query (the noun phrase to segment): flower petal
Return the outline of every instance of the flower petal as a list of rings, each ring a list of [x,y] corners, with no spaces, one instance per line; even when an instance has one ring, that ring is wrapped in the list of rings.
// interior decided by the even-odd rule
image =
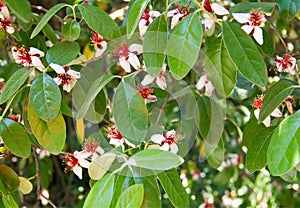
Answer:
[[[149,95],[147,98],[147,103],[152,102],[156,102],[157,101],[157,97],[154,95]]]
[[[178,147],[176,143],[174,143],[170,145],[170,152],[174,153],[175,155],[178,151]]]
[[[39,57],[43,57],[44,56],[44,52],[36,48],[32,47],[31,46],[28,53],[32,56],[36,55],[34,56],[38,55]]]
[[[152,19],[153,19],[161,15],[162,14],[158,11],[152,11],[154,10],[150,11],[149,10],[149,14]]]
[[[210,81],[206,83],[205,86],[205,92],[208,96],[212,96],[213,94],[214,88],[211,81]]]
[[[156,80],[156,84],[163,90],[165,90],[167,86],[165,78],[163,75],[161,75],[157,77]]]
[[[164,142],[165,138],[163,135],[159,134],[155,134],[151,136],[150,140],[155,143],[160,144],[162,143],[163,140]]]
[[[179,13],[178,9],[173,9],[175,10],[168,11],[167,16],[168,17],[173,17],[175,15]]]
[[[136,145],[132,144],[132,143],[125,139],[124,139],[126,144],[130,146],[131,147],[136,148]]]
[[[143,46],[139,44],[131,44],[128,48],[128,49],[130,52],[136,54],[134,55],[138,55],[142,53],[143,53]]]
[[[148,27],[146,24],[146,20],[145,19],[141,19],[139,23],[139,27],[140,35],[142,38],[146,32],[146,31]]]
[[[255,109],[254,111],[254,115],[258,121],[259,119],[260,109]]]
[[[129,53],[128,61],[133,67],[133,68],[137,70],[140,69],[140,62],[138,58],[135,54],[131,53]]]
[[[75,174],[76,175],[80,178],[78,179],[82,179],[82,168],[78,165],[77,165],[72,168],[74,169],[72,169]]]
[[[71,69],[70,68],[67,72],[67,74],[71,75],[73,78],[78,79],[81,77],[80,74],[80,72],[75,71]]]
[[[196,87],[199,91],[200,90],[205,86],[206,79],[207,81],[206,75],[202,75],[204,76],[201,76],[198,82],[197,81]]]
[[[63,80],[57,77],[53,79],[56,83],[58,85],[60,85],[62,81]]]
[[[132,72],[131,71],[130,63],[128,62],[129,61],[124,58],[126,57],[123,57],[119,58],[119,63],[122,68],[128,73]]]
[[[79,159],[78,162],[79,163],[81,167],[88,168],[89,168],[90,164],[91,163],[84,159]]]
[[[150,76],[152,75],[147,74],[144,78],[141,83],[141,85],[145,86],[150,84],[154,81],[155,77]]]
[[[124,145],[123,144],[123,140],[117,139],[110,139],[109,144],[113,145],[117,147]]]
[[[177,14],[172,17],[171,24],[171,29],[172,31],[179,22],[180,20],[180,18],[184,16],[184,14],[179,13]]]
[[[267,127],[269,127],[271,122],[271,119],[269,115],[263,122],[263,124]]]
[[[250,21],[249,19],[250,17],[250,13],[232,13],[232,15],[234,18],[235,19],[240,23],[246,23]]]
[[[169,151],[170,147],[168,143],[164,143],[161,147],[160,149],[162,150]]]
[[[35,56],[31,56],[31,61],[33,62],[29,65],[32,66],[33,66],[40,70],[42,72],[44,72],[46,70],[44,66],[39,58]]]
[[[259,45],[262,45],[263,43],[263,32],[262,28],[261,28],[257,26],[255,28],[254,26],[254,31],[253,36],[255,40],[256,40]]]
[[[64,74],[65,73],[65,69],[61,66],[57,64],[52,63],[48,65],[58,74]]]
[[[229,11],[223,7],[216,3],[212,3],[211,6],[211,7],[214,11],[215,14],[223,16],[224,15],[225,15],[229,14]]]
[[[271,114],[271,116],[276,117],[282,117],[282,113],[277,107]]]
[[[248,34],[249,34],[253,31],[254,27],[249,25],[243,25],[241,28]]]

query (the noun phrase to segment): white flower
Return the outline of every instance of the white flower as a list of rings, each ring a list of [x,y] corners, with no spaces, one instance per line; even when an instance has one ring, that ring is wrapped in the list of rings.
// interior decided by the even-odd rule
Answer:
[[[248,34],[253,35],[254,39],[256,40],[258,44],[262,45],[263,43],[263,32],[262,28],[261,28],[266,20],[265,17],[264,13],[259,9],[255,10],[251,10],[250,13],[234,13],[232,14],[235,19],[240,23],[244,24],[244,23],[246,24],[242,26],[242,29]]]
[[[166,81],[164,75],[164,74],[166,70],[166,65],[164,62],[162,69],[157,77],[152,77],[151,75],[147,74],[144,78],[141,83],[141,85],[145,86],[150,84],[154,82],[156,82],[157,85],[163,90],[165,90],[167,86]]]
[[[124,41],[121,46],[118,47],[116,52],[114,54],[119,57],[119,63],[122,68],[128,73],[132,72],[131,71],[131,69],[130,65],[135,69],[137,70],[140,69],[140,62],[137,56],[143,52],[143,46],[139,44],[133,44],[128,47],[126,43]]]
[[[73,70],[68,66],[63,67],[57,64],[51,63],[50,66],[58,75],[54,80],[57,84],[58,85],[63,85],[63,90],[70,92],[71,90],[74,86],[77,81],[80,77],[80,72],[75,71]]]
[[[20,64],[27,67],[31,67],[31,66],[35,67],[41,71],[44,72],[45,70],[45,68],[40,59],[40,57],[42,57],[44,56],[44,52],[31,46],[29,51],[25,49],[24,45],[20,48],[16,45],[12,47],[12,55],[16,63]]]
[[[140,86],[142,87],[137,87],[137,91],[141,96],[144,100],[145,104],[152,102],[156,102],[157,101],[157,97],[154,95],[152,95],[153,91],[153,89],[149,87],[145,86]]]
[[[186,16],[190,13],[188,12],[187,8],[181,9],[182,8],[177,8],[173,10],[172,10],[167,13],[167,17],[172,17],[171,24],[171,30],[173,30],[178,23]]]
[[[82,167],[85,168],[89,168],[90,162],[86,160],[86,159],[92,154],[87,152],[81,151],[82,152],[75,151],[74,154],[69,154],[65,155],[64,159],[64,163],[68,166],[65,168],[65,172],[66,171],[72,170],[81,180],[82,178]]]
[[[278,72],[284,72],[288,73],[292,75],[294,75],[296,74],[297,66],[296,62],[297,62],[296,58],[293,57],[293,55],[285,55],[282,57],[276,56],[276,57],[275,61]]]
[[[212,14],[203,13],[204,20],[203,21],[203,22],[205,26],[205,30],[209,30],[214,26],[215,22],[213,14],[219,15],[221,16],[230,14],[229,13],[229,11],[223,7],[216,3],[210,4],[209,1],[205,1],[204,6],[204,7],[207,11],[211,13]]]
[[[200,90],[205,87],[205,94],[209,96],[212,96],[214,92],[214,88],[211,82],[207,76],[208,75],[203,75],[203,77],[202,75],[196,85],[196,87],[199,91]]]
[[[160,148],[162,150],[169,151],[175,154],[178,152],[177,140],[176,139],[175,134],[176,134],[175,130],[171,130],[162,134],[155,134],[151,136],[150,140],[155,143],[162,145]]]
[[[123,151],[124,151],[124,144],[126,144],[134,148],[138,147],[137,146],[133,144],[124,138],[119,131],[115,125],[113,125],[111,126],[106,128],[107,136],[109,138],[110,138],[109,144],[111,144],[117,147],[121,146]]]
[[[14,32],[14,26],[12,24],[12,18],[11,18],[7,7],[1,0],[0,2],[0,27],[8,33],[11,34],[15,33]]]
[[[144,35],[146,32],[148,27],[152,22],[155,18],[161,15],[161,13],[157,11],[148,11],[145,9],[139,22],[139,25],[140,37],[144,37]]]
[[[95,55],[94,55],[96,58],[101,56],[105,51],[107,48],[107,43],[103,37],[99,34],[95,32],[92,31],[92,42],[91,40],[90,45],[94,46],[95,50]]]

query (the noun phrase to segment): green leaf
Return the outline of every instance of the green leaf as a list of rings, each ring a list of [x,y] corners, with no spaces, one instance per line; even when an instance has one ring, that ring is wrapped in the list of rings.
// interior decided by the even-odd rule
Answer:
[[[203,32],[201,26],[202,24],[199,17],[197,13],[192,13],[181,20],[175,28],[173,32],[170,37],[168,44],[168,49],[167,47],[168,53],[167,55],[168,59],[168,63],[171,72],[175,79],[179,80],[185,77],[192,67],[193,67],[197,60],[201,45]]]
[[[115,122],[119,130],[124,137],[134,144],[138,144],[143,141],[147,133],[148,123],[148,113],[147,108],[140,94],[137,93],[136,89],[131,86],[122,80],[122,82],[120,82],[115,94],[113,102],[114,116]]]
[[[271,2],[241,2],[230,8],[230,13],[248,13],[253,9],[262,9],[264,13],[272,13],[276,4],[277,3]]]
[[[57,85],[51,77],[45,73],[42,73],[36,77],[32,83],[30,90],[29,97],[30,103],[34,110],[37,115],[42,119],[46,121],[51,121],[56,118],[60,110],[61,100],[61,93],[58,86]]]
[[[10,9],[12,10],[14,14],[24,22],[26,23],[30,23],[31,22],[32,14],[29,3],[27,0],[5,0],[5,2],[9,8]]]
[[[116,23],[112,20],[108,14],[99,8],[91,5],[85,5],[81,4],[77,6],[79,10],[87,24],[92,30],[100,34],[105,38],[113,39],[117,38],[120,34],[119,28],[118,27]]]
[[[20,123],[18,123],[6,118],[4,118],[0,123],[0,134],[4,142],[7,147],[12,153],[16,155],[24,158],[28,158],[30,155],[31,149],[31,145],[30,140],[28,135],[25,131],[23,127]]]
[[[93,81],[88,90],[87,94],[85,98],[84,97],[80,98],[84,100],[84,101],[77,113],[76,120],[77,120],[85,116],[89,109],[92,103],[95,99],[98,94],[111,80],[115,78],[116,77],[110,74],[107,74],[100,77]],[[83,83],[82,86],[82,90],[86,91],[85,87],[83,87],[87,84]],[[84,78],[88,81],[85,83],[90,82],[88,77]]]
[[[58,42],[58,39],[56,35],[53,30],[53,28],[49,25],[51,24],[46,23],[42,30],[44,35],[54,44]],[[39,22],[42,18],[40,16],[34,15],[33,17],[35,22]]]
[[[19,182],[19,177],[15,171],[6,165],[4,164],[0,164],[0,181],[1,181],[3,186],[1,186],[0,193],[4,194],[2,195],[7,195],[7,194],[12,192],[18,189],[20,181]]]
[[[228,167],[230,168],[226,168],[219,173],[214,177],[214,184],[218,186],[220,186],[224,184],[229,182],[229,181],[234,175],[234,167]]]
[[[65,22],[63,26],[62,27],[62,33],[66,40],[70,41],[74,41],[78,39],[79,38],[81,29],[80,30],[80,25],[74,18],[73,20]]]
[[[108,152],[95,159],[90,165],[88,169],[88,171],[89,175],[92,180],[98,180],[102,178],[109,169],[114,161],[116,157],[116,155],[112,153]]]
[[[4,196],[2,196],[2,200],[5,207],[6,208],[17,208],[19,207],[17,203],[13,197],[13,196],[9,194],[10,195]]]
[[[120,196],[124,189],[127,184],[128,186],[128,181],[130,177],[131,180],[131,177],[127,176],[127,177],[123,175],[119,174],[117,174],[115,175],[114,192],[113,191],[114,195],[114,196],[111,202],[111,206],[109,207],[115,207],[118,201],[119,196]]]
[[[79,53],[80,52],[80,48],[77,42],[74,42],[65,41],[61,42],[58,42],[53,45],[47,52],[46,57],[46,59],[49,64],[52,63],[58,64],[61,65],[65,65],[69,63],[75,59]]]
[[[176,169],[170,169],[170,170],[162,172],[158,174],[157,175],[160,182],[167,195],[174,207],[187,208],[189,207],[189,199],[187,194],[183,186],[182,185],[179,175]]]
[[[117,205],[116,203],[116,208],[128,208],[141,207],[143,201],[144,193],[144,189],[142,184],[135,184],[126,189],[125,190],[121,195],[118,200]]]
[[[142,207],[145,208],[153,208],[151,207],[160,208],[161,206],[161,193],[159,188],[158,183],[155,177],[153,176],[142,177],[144,188],[144,196],[143,203]]]
[[[52,121],[48,122],[41,119],[38,116],[35,112],[31,105],[29,105],[28,113],[28,117],[32,132],[42,146],[51,153],[54,154],[59,154],[62,150],[64,146],[66,138],[66,125],[63,117],[61,113],[58,114]]]
[[[115,175],[113,174],[108,174],[94,184],[85,201],[83,208],[99,207],[104,208],[110,208],[111,201],[114,196],[114,189]]]
[[[300,1],[298,0],[278,0],[278,5],[280,13],[280,17],[281,17],[289,21],[292,20],[299,10],[300,8]]]
[[[262,87],[266,85],[267,80],[266,75],[266,68],[265,63],[257,47],[250,36],[245,33],[239,26],[233,23],[229,22],[222,22],[222,31],[224,42],[230,56],[240,72],[245,78],[257,85]]]
[[[207,158],[208,163],[214,168],[216,169],[219,168],[224,160],[224,146],[223,141],[224,140],[220,139],[217,146],[216,147]]]
[[[221,38],[216,38],[212,43],[208,45],[207,49],[205,52],[205,61],[206,73],[213,85],[221,96],[228,96],[231,92],[236,84],[237,74],[237,68],[234,63],[231,59],[225,47],[224,42]]]
[[[246,145],[248,150],[247,149],[246,162],[246,166],[250,173],[252,173],[263,168],[267,163],[267,151],[271,138],[272,135],[275,129],[275,127],[268,127],[270,128],[265,127],[265,125],[261,123],[259,124],[255,118],[253,117],[246,125],[243,136],[243,145]]]
[[[153,170],[167,170],[172,168],[177,167],[184,162],[184,159],[179,156],[168,151],[166,151],[158,149],[146,149],[135,154],[131,157],[129,163],[130,165],[148,169]]]
[[[53,7],[45,14],[41,20],[37,25],[31,34],[30,39],[33,39],[44,27],[47,23],[55,14],[57,12],[64,7],[68,6],[68,5],[64,3],[59,3],[61,4],[58,4]],[[17,3],[16,6],[19,6]]]
[[[0,104],[2,104],[9,100],[17,91],[25,82],[28,78],[31,71],[25,68],[20,68],[22,69],[17,70],[6,83],[2,92],[0,96]]]
[[[166,15],[162,15],[154,19],[154,21],[150,24],[144,37],[143,48],[143,56],[147,71],[151,76],[156,77],[158,76],[163,67],[163,65],[165,61],[166,52],[168,37],[168,26],[166,20]]]
[[[31,193],[32,189],[33,191],[33,186],[31,182],[27,179],[23,177],[19,177],[20,184],[19,185],[18,190],[24,194],[24,195],[27,194]]]
[[[129,15],[128,13],[127,26],[127,35],[129,39],[133,34],[134,33],[140,19],[146,7],[150,0],[135,0],[130,8]]]
[[[278,106],[279,105],[293,92],[293,84],[291,81],[283,79],[282,78],[279,82],[270,87],[265,96],[264,97],[262,106],[260,111],[259,118],[260,121],[264,121]]]
[[[300,119],[300,109],[296,113],[290,116],[283,120],[275,130],[272,136],[267,153],[268,157],[268,166],[271,174],[275,176],[281,175],[287,172],[297,165],[300,161],[300,125],[299,127]]]
[[[263,45],[261,45],[257,44],[260,50],[267,56],[268,56],[268,57],[273,55],[275,49],[274,47],[275,43],[274,45],[274,39],[272,35],[274,34],[270,33],[270,31],[265,31],[267,30],[263,29]]]
[[[297,170],[296,168],[292,168],[291,170],[286,173],[282,175],[279,176],[284,180],[288,182],[293,182],[295,179],[295,181],[297,180],[296,175],[297,177]]]

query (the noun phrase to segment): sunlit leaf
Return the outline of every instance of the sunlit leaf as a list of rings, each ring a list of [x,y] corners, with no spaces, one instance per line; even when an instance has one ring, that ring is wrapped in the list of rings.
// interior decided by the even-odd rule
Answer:
[[[80,48],[77,42],[74,42],[64,41],[62,42],[58,42],[53,45],[47,52],[46,57],[46,59],[49,64],[52,63],[58,64],[61,65],[65,65],[69,63],[76,58],[80,51]]]
[[[4,0],[4,2],[8,5],[9,9],[11,9],[16,16],[26,23],[27,23],[31,22],[32,14],[29,3],[27,0]]]
[[[116,155],[112,153],[106,153],[102,155],[94,160],[90,165],[88,169],[89,176],[94,180],[98,180],[102,178],[106,173],[109,169],[114,161],[116,157]]]
[[[282,17],[287,20],[289,21],[292,20],[295,15],[299,12],[300,6],[300,1],[298,0],[278,0],[278,5],[280,13],[280,17]]]
[[[2,195],[7,195],[7,194],[12,192],[18,189],[19,185],[19,177],[15,171],[6,165],[4,164],[0,164],[0,179],[2,183],[3,186],[0,186],[0,193],[4,194]]]
[[[224,144],[222,139],[220,139],[217,146],[216,147],[209,155],[207,158],[208,163],[214,168],[216,168],[220,167],[222,163],[224,160]]]
[[[20,183],[19,188],[18,186],[18,190],[22,192],[24,194],[28,194],[33,190],[33,186],[31,182],[25,178],[23,177],[19,177]]]
[[[265,13],[272,13],[276,4],[277,3],[271,2],[241,2],[237,4],[230,8],[230,13],[248,13],[253,9],[263,9],[261,10]]]
[[[81,29],[80,30],[80,25],[77,21],[73,19],[73,20],[65,22],[63,26],[62,27],[62,33],[66,40],[70,41],[74,41],[78,39],[79,38]]]
[[[124,190],[124,191],[120,196],[116,205],[116,208],[126,208],[141,207],[143,201],[144,193],[144,189],[142,184],[135,184]]]

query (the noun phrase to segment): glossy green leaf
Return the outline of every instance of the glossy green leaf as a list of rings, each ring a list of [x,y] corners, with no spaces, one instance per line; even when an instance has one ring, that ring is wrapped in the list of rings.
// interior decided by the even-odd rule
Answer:
[[[81,29],[80,30],[80,25],[77,21],[73,19],[73,20],[65,22],[62,27],[62,33],[66,40],[70,41],[74,41],[78,39],[79,38]]]
[[[201,21],[197,13],[192,13],[181,20],[176,26],[173,32],[170,37],[167,50],[168,64],[171,72],[175,79],[179,80],[185,77],[197,61],[202,41],[202,37],[203,33],[201,25]]]
[[[0,193],[4,194],[2,195],[7,195],[7,194],[12,192],[18,189],[19,185],[19,177],[15,171],[6,165],[4,164],[0,164],[0,181],[1,181],[3,186],[1,186]]]
[[[130,163],[130,165],[148,169],[153,170],[168,170],[172,168],[177,167],[184,162],[184,159],[179,156],[168,151],[166,151],[158,149],[147,149],[134,154],[130,159],[129,165]]]
[[[102,178],[109,169],[114,161],[116,157],[116,155],[112,153],[108,152],[95,159],[90,165],[88,169],[88,171],[89,175],[92,180],[98,180]]]
[[[133,34],[134,33],[140,19],[146,7],[150,0],[135,0],[131,6],[130,9],[128,16],[127,23],[127,35],[129,39]]]
[[[296,113],[290,116],[283,120],[275,130],[272,136],[267,153],[268,157],[268,166],[270,171],[272,175],[276,176],[281,175],[287,172],[297,165],[300,161],[300,125],[299,127],[300,119],[300,109]]]
[[[298,0],[278,0],[278,5],[280,13],[280,17],[281,17],[287,20],[292,20],[299,10],[300,8],[300,1]]]
[[[262,87],[266,85],[267,80],[266,75],[266,66],[264,60],[252,39],[251,36],[247,35],[239,26],[231,22],[222,22],[222,32],[225,45],[231,58],[235,64],[242,75],[247,79],[257,85]]]
[[[6,208],[17,208],[19,207],[17,203],[13,197],[13,196],[9,194],[10,195],[4,196],[2,196],[2,200],[5,207]]]
[[[264,13],[272,13],[276,4],[277,3],[271,2],[243,2],[239,3],[230,8],[230,13],[248,13],[253,9],[262,9]]]
[[[28,78],[31,71],[25,68],[20,68],[22,69],[17,70],[6,83],[0,96],[0,104],[2,104],[9,100],[17,91],[25,82]]]
[[[29,105],[28,113],[28,117],[32,132],[40,144],[47,150],[51,153],[54,154],[59,154],[62,150],[65,144],[66,136],[66,125],[63,117],[60,112],[52,121],[48,122],[39,118],[37,114],[35,112],[31,105]]]
[[[143,201],[144,193],[144,189],[142,184],[135,184],[124,190],[124,191],[119,198],[117,204],[116,203],[116,208],[128,208],[141,207]]]
[[[56,118],[60,110],[61,100],[61,93],[58,86],[54,81],[49,75],[45,73],[42,73],[36,77],[32,83],[30,90],[29,96],[30,104],[33,108],[36,114],[42,119],[46,121],[51,121]]]
[[[83,208],[99,207],[104,208],[110,208],[111,201],[114,196],[114,191],[115,175],[113,174],[106,174],[105,176],[94,184],[87,197],[83,206]]]
[[[264,29],[263,30],[263,45],[261,45],[257,44],[260,50],[267,56],[272,56],[274,52],[275,48],[273,47],[275,46],[274,42],[274,38],[272,33],[271,32]]]
[[[65,41],[61,42],[58,42],[53,45],[47,52],[46,57],[46,59],[49,64],[52,63],[58,64],[61,65],[65,65],[69,63],[75,59],[79,53],[80,52],[80,48],[77,42],[74,42]]]
[[[153,208],[151,207],[160,208],[161,206],[161,193],[159,188],[158,183],[155,177],[156,176],[148,176],[142,178],[144,187],[144,197],[142,207],[145,208]]]
[[[210,165],[211,166],[216,169],[219,168],[224,160],[224,144],[222,139],[220,139],[217,146],[215,148],[207,158],[207,160]]]
[[[143,56],[147,71],[151,76],[156,77],[158,76],[163,67],[164,61],[165,63],[166,50],[168,38],[168,26],[166,20],[166,16],[162,15],[158,17],[150,24],[144,37],[143,48]]]
[[[49,23],[46,23],[42,30],[43,33],[53,44],[58,42],[58,39],[55,33],[54,32],[53,28],[51,27]],[[41,21],[42,17],[37,15],[34,15],[33,17],[35,22],[37,23],[37,22]]]
[[[270,87],[264,97],[262,106],[260,111],[259,118],[260,121],[264,121],[266,118],[268,116],[292,93],[294,89],[292,88],[293,84],[291,81],[283,79],[282,78],[279,82]]]
[[[275,129],[275,127],[271,127],[267,128],[265,125],[261,123],[259,124],[255,118],[253,117],[246,125],[243,136],[243,145],[246,145],[247,149],[246,162],[246,168],[250,171],[248,172],[252,173],[263,168],[267,163],[267,151],[271,138],[272,135]]]
[[[228,167],[230,168],[226,168],[219,173],[214,177],[214,183],[215,185],[220,186],[229,182],[229,181],[234,175],[234,171],[235,173],[234,167]]]
[[[32,189],[33,191],[33,186],[31,182],[27,179],[23,177],[19,177],[20,184],[19,185],[18,190],[22,192],[22,194],[27,194],[31,193]]]
[[[31,34],[30,39],[33,39],[44,27],[47,23],[55,14],[57,12],[61,9],[67,6],[68,6],[68,5],[64,3],[59,3],[61,4],[58,4],[52,7],[43,17],[37,25]],[[16,5],[18,5],[17,3]]]
[[[85,116],[89,109],[92,103],[95,99],[98,94],[111,80],[115,78],[116,77],[110,74],[108,74],[100,77],[93,81],[93,82],[88,88],[84,87],[87,86],[90,81],[91,78],[87,77],[83,78],[86,80],[80,81],[81,85],[80,85],[82,89],[80,90],[85,92],[88,90],[86,97],[85,98],[82,92],[83,97],[82,98],[78,97],[78,99],[81,99],[80,103],[81,103],[81,101],[85,101],[83,103],[78,111],[76,118],[77,120]]]
[[[221,96],[228,96],[231,92],[236,84],[237,74],[237,68],[234,63],[231,59],[225,47],[224,43],[221,38],[216,38],[212,43],[208,45],[207,49],[205,52],[205,61],[206,73],[213,85]]]
[[[31,22],[32,14],[29,3],[27,0],[4,0],[4,1],[7,5],[13,12],[14,14],[24,22],[27,23]]]
[[[112,20],[108,14],[101,9],[97,7],[90,5],[79,4],[78,7],[79,11],[89,27],[94,31],[100,34],[105,38],[113,39],[118,37],[120,33],[117,24]]]
[[[295,179],[295,181],[297,180],[296,175],[297,177],[297,170],[296,168],[292,168],[291,170],[286,173],[282,175],[279,176],[284,180],[288,182],[293,182]]]
[[[131,86],[123,80],[119,84],[116,91],[113,102],[114,116],[115,122],[119,130],[124,137],[134,144],[138,144],[145,139],[147,133],[148,123],[148,113],[147,108],[140,94],[137,93],[136,89]]]
[[[180,177],[176,169],[170,169],[170,170],[159,173],[157,176],[162,186],[171,202],[174,206],[174,207],[187,208],[189,207],[189,199],[184,187],[183,187],[181,182]]]
[[[0,122],[0,134],[5,144],[10,151],[14,154],[21,157],[26,158],[30,156],[31,149],[31,145],[29,137],[22,125],[9,119],[5,118]]]

